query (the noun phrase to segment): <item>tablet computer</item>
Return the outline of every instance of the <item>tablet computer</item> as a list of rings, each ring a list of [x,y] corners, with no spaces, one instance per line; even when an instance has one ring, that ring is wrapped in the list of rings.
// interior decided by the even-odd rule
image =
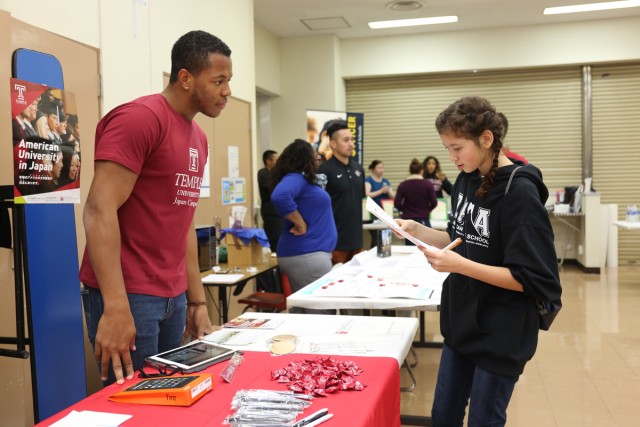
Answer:
[[[152,366],[178,368],[183,373],[197,372],[207,367],[230,358],[237,351],[210,342],[198,340],[183,346],[152,356],[146,358],[145,362]]]

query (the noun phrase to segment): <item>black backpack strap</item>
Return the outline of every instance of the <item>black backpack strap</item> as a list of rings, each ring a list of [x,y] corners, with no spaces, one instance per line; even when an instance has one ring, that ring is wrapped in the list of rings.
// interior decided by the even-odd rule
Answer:
[[[511,183],[517,170],[523,166],[517,166],[512,172],[511,174],[505,190],[505,196],[507,195],[510,188]]]

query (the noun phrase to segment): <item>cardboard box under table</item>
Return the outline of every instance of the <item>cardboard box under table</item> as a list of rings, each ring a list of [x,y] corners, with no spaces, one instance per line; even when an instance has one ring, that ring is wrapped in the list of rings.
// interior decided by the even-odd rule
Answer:
[[[227,264],[231,266],[251,266],[263,263],[263,246],[268,246],[268,241],[265,233],[263,229],[253,228],[244,228],[242,229],[223,229],[226,233],[225,240],[227,248]]]

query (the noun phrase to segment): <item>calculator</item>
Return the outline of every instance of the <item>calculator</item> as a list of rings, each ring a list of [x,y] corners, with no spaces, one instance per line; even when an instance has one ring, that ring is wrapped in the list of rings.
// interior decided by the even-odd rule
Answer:
[[[150,378],[142,380],[132,386],[119,391],[108,397],[110,401],[117,402],[178,406],[189,406],[213,389],[213,380],[211,374],[196,374],[192,375]]]

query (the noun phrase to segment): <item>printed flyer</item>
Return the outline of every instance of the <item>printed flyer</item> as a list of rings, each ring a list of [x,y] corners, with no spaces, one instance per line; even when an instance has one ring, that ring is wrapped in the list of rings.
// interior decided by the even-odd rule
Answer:
[[[14,168],[14,199],[17,204],[38,203],[42,204],[53,203],[80,203],[80,140],[78,116],[75,107],[73,95],[68,92],[38,84],[17,79],[10,79]]]

